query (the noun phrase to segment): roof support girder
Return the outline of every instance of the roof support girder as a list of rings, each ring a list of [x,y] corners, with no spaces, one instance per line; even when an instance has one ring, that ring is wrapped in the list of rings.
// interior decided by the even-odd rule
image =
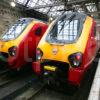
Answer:
[[[38,9],[47,7],[51,7],[58,6],[65,5],[65,2],[63,2],[54,4],[41,5],[30,8],[31,9]],[[86,3],[90,1],[86,0],[75,0],[73,1],[68,1],[67,4],[68,5],[76,4],[80,4],[84,2],[86,2]]]

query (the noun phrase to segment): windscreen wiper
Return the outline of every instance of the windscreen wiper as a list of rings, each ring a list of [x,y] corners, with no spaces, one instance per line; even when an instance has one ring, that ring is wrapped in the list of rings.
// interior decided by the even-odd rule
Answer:
[[[76,15],[77,14],[74,14],[68,18],[69,21],[67,25],[65,26],[69,25],[69,24],[73,19]],[[65,21],[62,26],[58,34],[61,32],[65,25],[66,21]]]

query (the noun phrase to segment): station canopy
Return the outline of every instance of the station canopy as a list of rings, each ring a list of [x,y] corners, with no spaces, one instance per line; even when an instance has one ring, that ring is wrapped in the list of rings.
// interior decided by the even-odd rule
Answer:
[[[28,9],[33,9],[37,11],[48,15],[49,16],[56,17],[62,15],[64,13],[68,13],[72,11],[84,12],[85,13],[92,15],[94,17],[99,17],[100,19],[100,1],[98,0],[14,0],[18,3],[24,5],[24,6],[30,8]]]

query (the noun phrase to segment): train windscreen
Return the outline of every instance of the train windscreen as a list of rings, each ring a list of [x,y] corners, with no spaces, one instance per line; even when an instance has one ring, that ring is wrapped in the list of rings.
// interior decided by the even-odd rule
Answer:
[[[82,29],[85,18],[86,17],[82,18],[80,18],[82,17],[77,15],[77,14],[73,14],[69,15],[65,15],[56,21],[54,25],[48,34],[46,38],[47,41],[53,43],[71,43],[77,40],[78,37],[80,36]]]
[[[7,30],[0,38],[1,40],[5,41],[14,40],[15,39],[22,33],[32,20],[31,18],[23,18],[21,19],[20,19],[13,25],[9,28]]]

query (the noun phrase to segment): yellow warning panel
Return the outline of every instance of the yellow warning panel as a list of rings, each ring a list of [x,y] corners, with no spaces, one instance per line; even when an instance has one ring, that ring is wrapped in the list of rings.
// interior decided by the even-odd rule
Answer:
[[[56,67],[54,66],[44,66],[44,69],[50,71],[56,71]]]

